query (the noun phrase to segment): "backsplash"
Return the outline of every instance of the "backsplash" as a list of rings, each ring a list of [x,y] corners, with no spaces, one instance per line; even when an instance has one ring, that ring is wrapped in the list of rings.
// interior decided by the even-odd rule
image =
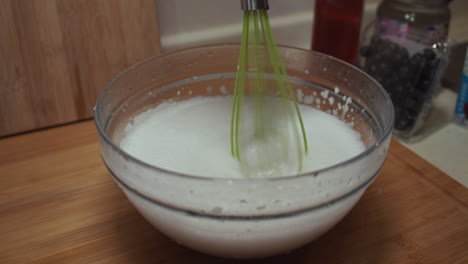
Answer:
[[[160,26],[162,48],[164,52],[200,45],[231,42],[239,42],[242,25],[242,14],[239,1],[231,0],[204,0],[202,5],[200,1],[184,0],[172,0],[170,1],[158,1],[158,14]],[[289,1],[279,0],[270,0],[269,16],[278,44],[310,49],[312,31],[313,13],[315,4],[315,0],[293,0]],[[468,0],[456,0],[451,3],[452,20],[450,36],[453,41],[460,42],[468,40],[467,24]],[[379,0],[365,0],[364,18],[362,23],[363,27],[373,20]],[[330,32],[330,34],[338,34],[338,32]]]

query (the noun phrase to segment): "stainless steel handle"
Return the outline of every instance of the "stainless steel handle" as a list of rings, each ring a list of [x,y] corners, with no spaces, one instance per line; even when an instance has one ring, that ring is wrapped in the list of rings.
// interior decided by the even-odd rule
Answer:
[[[265,9],[265,10],[269,9],[268,0],[241,0],[241,9],[245,11],[246,10],[254,10]]]

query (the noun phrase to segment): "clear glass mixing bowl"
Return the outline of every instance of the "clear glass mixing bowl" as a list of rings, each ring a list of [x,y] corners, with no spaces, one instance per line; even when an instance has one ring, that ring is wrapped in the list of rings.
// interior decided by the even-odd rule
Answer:
[[[143,61],[120,74],[105,87],[98,98],[95,110],[95,122],[99,133],[102,158],[111,175],[141,214],[159,230],[179,243],[196,250],[218,256],[240,258],[266,257],[295,249],[313,240],[334,226],[355,204],[369,185],[377,176],[383,165],[387,152],[394,120],[393,109],[389,96],[379,84],[367,74],[351,65],[323,54],[293,48],[279,47],[294,89],[298,92],[301,102],[334,114],[358,132],[366,146],[366,150],[353,158],[323,169],[295,176],[274,178],[239,178],[235,179],[200,177],[167,170],[144,162],[123,151],[119,146],[127,125],[132,122],[134,116],[167,100],[184,100],[198,96],[225,96],[232,93],[239,51],[239,45],[218,45],[201,47],[173,52]],[[325,90],[334,98],[334,104],[330,104],[330,100],[314,100]],[[347,99],[350,110],[346,112],[337,108],[338,103],[344,104]],[[227,141],[226,151],[230,151]]]

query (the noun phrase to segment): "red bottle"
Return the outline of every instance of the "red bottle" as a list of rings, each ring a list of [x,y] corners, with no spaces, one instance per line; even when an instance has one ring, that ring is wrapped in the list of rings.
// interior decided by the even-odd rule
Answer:
[[[363,7],[363,0],[316,0],[312,45],[312,50],[324,53],[338,58],[353,64],[357,63],[359,43],[359,37]]]

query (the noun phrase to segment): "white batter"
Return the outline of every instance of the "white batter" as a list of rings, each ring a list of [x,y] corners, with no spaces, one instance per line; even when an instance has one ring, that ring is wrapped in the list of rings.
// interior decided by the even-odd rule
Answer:
[[[121,147],[130,154],[146,162],[157,166],[166,169],[192,175],[215,177],[226,177],[230,178],[243,177],[240,171],[238,162],[231,157],[229,141],[230,137],[231,97],[226,96],[222,97],[199,97],[184,101],[164,103],[135,117],[133,125],[129,124],[125,130],[125,136],[121,142]],[[344,123],[334,116],[301,104],[301,111],[309,144],[309,153],[305,158],[303,172],[311,171],[327,167],[348,159],[364,151],[365,147],[358,134]],[[296,173],[292,167],[290,175]]]
[[[230,135],[231,97],[200,97],[185,101],[164,103],[135,117],[132,123],[127,125],[121,147],[130,154],[144,161],[166,169],[193,175],[236,178],[244,177],[240,169],[239,163],[230,155]],[[176,241],[199,251],[225,257],[248,258],[270,256],[299,247],[322,234],[336,224],[355,204],[364,190],[361,190],[354,195],[332,205],[292,217],[283,217],[265,220],[239,221],[222,221],[218,219],[195,217],[159,206],[147,201],[130,191],[126,191],[127,196],[143,215],[155,226]],[[304,177],[290,182],[284,181],[267,181],[260,185],[252,184],[246,185],[229,180],[224,185],[222,181],[209,184],[204,181],[191,181],[176,177],[161,177],[156,173],[152,174],[138,167],[132,167],[130,162],[127,167],[119,169],[125,179],[144,193],[154,193],[158,200],[212,213],[252,215],[278,212],[320,203],[343,192],[352,187],[350,179],[358,179],[362,169],[358,167],[348,167],[347,174],[339,170],[317,177]],[[334,116],[302,104],[301,110],[308,138],[310,151],[304,160],[304,171],[310,171],[326,167],[348,159],[362,152],[365,148],[358,134],[347,125]],[[292,165],[289,175],[297,172]]]

